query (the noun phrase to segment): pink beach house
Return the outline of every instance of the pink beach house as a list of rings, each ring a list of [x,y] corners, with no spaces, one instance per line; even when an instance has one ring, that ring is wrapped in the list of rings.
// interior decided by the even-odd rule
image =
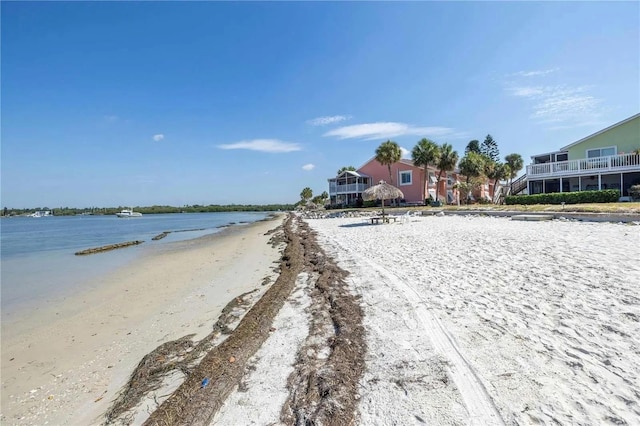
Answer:
[[[402,190],[404,197],[403,202],[409,205],[424,205],[422,186],[424,179],[424,172],[428,173],[424,192],[426,198],[436,199],[436,192],[440,201],[447,204],[454,204],[458,202],[459,194],[455,186],[456,183],[464,181],[465,177],[460,175],[458,170],[444,173],[438,186],[437,179],[439,170],[431,166],[427,168],[415,166],[411,160],[403,159],[391,165],[391,181],[387,166],[379,163],[374,157],[355,171],[346,171],[334,178],[329,179],[329,192],[331,205],[356,205],[366,189],[382,180],[392,184]],[[492,200],[494,190],[492,183],[486,182],[472,195],[472,201],[481,198]]]

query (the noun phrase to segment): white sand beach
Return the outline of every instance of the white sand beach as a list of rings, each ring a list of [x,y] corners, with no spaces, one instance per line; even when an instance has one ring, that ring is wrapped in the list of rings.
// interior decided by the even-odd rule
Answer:
[[[350,274],[347,279],[353,291],[362,296],[368,351],[359,407],[362,424],[640,424],[640,227],[620,224],[558,221],[542,222],[517,222],[501,217],[412,217],[408,223],[369,225],[362,219],[307,220],[319,234],[319,242]]]
[[[419,424],[456,425],[547,424],[640,424],[640,226],[566,221],[520,222],[502,218],[460,216],[420,217],[389,224],[371,225],[365,218],[307,219],[328,259],[304,241],[304,264],[282,308],[275,316],[263,345],[248,359],[241,378],[211,420],[211,425],[286,424],[331,412],[339,401],[355,401],[355,423],[364,425]],[[3,323],[2,424],[103,424],[104,413],[141,358],[159,344],[195,332],[202,339],[229,300],[253,288],[272,288],[260,285],[264,277],[275,278],[274,264],[282,254],[265,233],[280,224],[279,220],[242,227],[226,235],[183,242],[104,278],[103,291],[67,303],[49,316],[8,327]],[[357,345],[359,327],[363,330],[366,348],[351,355],[364,353],[363,370],[352,391],[341,386],[350,370],[335,360],[351,360],[356,371],[360,362],[343,351]],[[153,397],[166,397],[164,389],[136,409],[133,424],[142,424],[159,405]],[[343,322],[350,302],[362,309],[362,322]],[[334,378],[338,384],[318,399],[316,386]],[[343,279],[329,258],[349,274]],[[301,237],[305,231],[294,222],[292,230]]]
[[[2,424],[60,425],[65,424],[103,424],[102,416],[141,358],[162,343],[195,332],[198,339],[209,333],[224,306],[235,297],[262,286],[263,278],[277,276],[274,267],[280,256],[277,249],[268,244],[270,236],[264,234],[280,225],[281,218],[228,229],[219,234],[188,241],[172,243],[165,248],[151,252],[132,264],[103,277],[94,286],[97,290],[69,298],[63,302],[2,325]]]

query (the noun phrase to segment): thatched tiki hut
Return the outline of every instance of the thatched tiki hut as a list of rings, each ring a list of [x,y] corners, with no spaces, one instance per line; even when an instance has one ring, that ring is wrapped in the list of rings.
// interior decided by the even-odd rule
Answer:
[[[382,199],[382,213],[384,216],[384,201],[388,199],[402,198],[405,196],[400,189],[387,183],[383,179],[378,184],[371,187],[365,190],[363,194],[363,199],[368,201],[369,200],[373,200]]]

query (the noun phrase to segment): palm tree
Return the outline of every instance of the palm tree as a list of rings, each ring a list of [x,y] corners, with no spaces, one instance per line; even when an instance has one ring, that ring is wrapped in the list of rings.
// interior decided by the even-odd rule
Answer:
[[[439,194],[438,190],[440,181],[443,174],[454,169],[458,161],[458,154],[456,150],[455,152],[450,144],[444,143],[439,150],[439,156],[436,162],[436,166],[439,170],[438,177],[437,175],[436,200],[437,203]]]
[[[485,174],[488,179],[493,180],[494,196],[495,198],[496,194],[495,192],[499,190],[498,185],[499,181],[506,179],[508,176],[508,167],[506,164],[499,162],[494,162],[487,158],[488,161],[485,164]]]
[[[388,167],[389,175],[389,183],[393,186],[393,180],[391,170],[391,165],[399,161],[402,155],[400,147],[396,142],[389,140],[380,145],[375,152],[375,158],[379,163]]]
[[[510,187],[512,186],[513,178],[515,178],[523,167],[524,167],[524,163],[523,159],[520,154],[514,153],[505,156],[505,160],[507,168],[508,176],[510,180]]]
[[[429,139],[423,138],[414,147],[411,154],[414,165],[418,167],[424,167],[422,174],[423,178],[422,193],[422,199],[425,200],[427,191],[427,184],[428,166],[435,163],[439,155],[439,148],[437,144]]]
[[[301,191],[300,196],[303,202],[305,202],[313,197],[313,193],[311,189],[312,188],[306,187]]]

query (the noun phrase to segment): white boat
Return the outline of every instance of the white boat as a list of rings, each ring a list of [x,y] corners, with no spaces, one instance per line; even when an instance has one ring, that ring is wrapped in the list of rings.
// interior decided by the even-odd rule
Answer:
[[[28,216],[33,217],[38,217],[36,218],[43,217],[47,217],[52,216],[51,211],[47,210],[45,211],[37,211]]]
[[[116,212],[116,216],[120,218],[138,217],[142,217],[142,213],[132,211],[134,210],[132,209],[124,209],[117,213]]]

